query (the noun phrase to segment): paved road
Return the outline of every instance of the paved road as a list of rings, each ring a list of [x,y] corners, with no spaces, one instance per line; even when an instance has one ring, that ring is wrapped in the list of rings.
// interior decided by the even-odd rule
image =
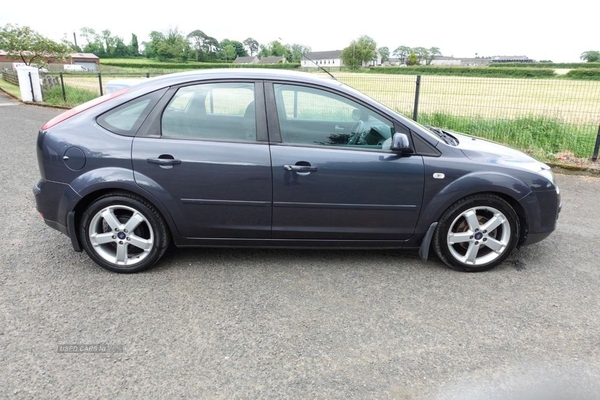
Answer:
[[[558,175],[565,203],[557,232],[545,242],[517,251],[506,264],[488,273],[467,274],[451,271],[437,261],[422,264],[414,252],[246,250],[186,249],[169,253],[159,266],[144,274],[118,275],[95,266],[85,255],[73,252],[66,237],[45,226],[35,211],[31,188],[38,176],[34,144],[38,127],[60,111],[15,103],[0,96],[0,132],[2,147],[1,189],[2,193],[0,277],[0,398],[305,398],[504,399],[507,392],[551,391],[554,385],[569,393],[569,398],[598,398],[600,377],[600,232],[600,178]],[[60,353],[59,345],[111,345],[115,353]]]

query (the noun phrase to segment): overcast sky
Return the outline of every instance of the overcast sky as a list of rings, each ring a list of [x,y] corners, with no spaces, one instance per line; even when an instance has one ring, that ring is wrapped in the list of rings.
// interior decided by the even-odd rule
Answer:
[[[66,34],[70,40],[83,27],[90,27],[98,31],[106,29],[119,36],[128,44],[134,32],[141,42],[148,39],[149,32],[153,30],[163,31],[175,26],[184,33],[199,29],[219,40],[228,39],[242,41],[250,36],[262,44],[281,38],[286,44],[297,43],[311,47],[313,51],[341,50],[360,35],[370,35],[380,46],[387,46],[392,51],[400,45],[412,47],[439,47],[443,55],[461,57],[506,55],[524,55],[537,60],[551,60],[555,62],[577,62],[581,53],[588,50],[600,50],[600,25],[599,20],[600,2],[596,0],[572,0],[563,2],[519,0],[489,1],[484,0],[472,1],[425,0],[415,1],[370,1],[350,2],[303,0],[298,1],[232,0],[185,2],[178,0],[159,2],[123,0],[49,2],[38,0],[26,1],[7,1],[0,9],[0,26],[9,23],[32,27],[39,32],[56,40]],[[78,38],[79,45],[84,39]]]

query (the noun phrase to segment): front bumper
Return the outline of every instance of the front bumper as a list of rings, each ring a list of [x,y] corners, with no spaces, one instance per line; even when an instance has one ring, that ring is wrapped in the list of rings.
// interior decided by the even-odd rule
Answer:
[[[556,225],[562,208],[562,204],[560,192],[557,186],[555,189],[531,192],[524,200],[524,202],[528,217],[527,236],[523,245],[530,245],[541,241],[550,235],[556,229]]]

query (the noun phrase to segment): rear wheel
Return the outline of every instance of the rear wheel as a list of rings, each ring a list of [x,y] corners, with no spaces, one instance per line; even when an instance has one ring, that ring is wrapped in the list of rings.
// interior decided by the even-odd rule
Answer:
[[[441,217],[434,236],[434,250],[443,262],[455,270],[470,272],[475,272],[489,270],[501,263],[512,253],[518,241],[520,230],[520,221],[515,211],[509,203],[497,196],[489,194],[481,194],[467,197],[452,205]]]
[[[85,250],[92,260],[101,266],[111,271],[128,273],[146,270],[159,260],[168,246],[169,238],[166,226],[158,211],[149,203],[140,197],[127,193],[111,193],[98,198],[84,211],[79,228],[79,232]]]

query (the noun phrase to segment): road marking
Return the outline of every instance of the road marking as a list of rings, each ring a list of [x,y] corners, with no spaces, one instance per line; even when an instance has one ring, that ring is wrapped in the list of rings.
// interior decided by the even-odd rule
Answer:
[[[0,103],[0,107],[3,106],[14,106],[19,104],[21,103]]]

